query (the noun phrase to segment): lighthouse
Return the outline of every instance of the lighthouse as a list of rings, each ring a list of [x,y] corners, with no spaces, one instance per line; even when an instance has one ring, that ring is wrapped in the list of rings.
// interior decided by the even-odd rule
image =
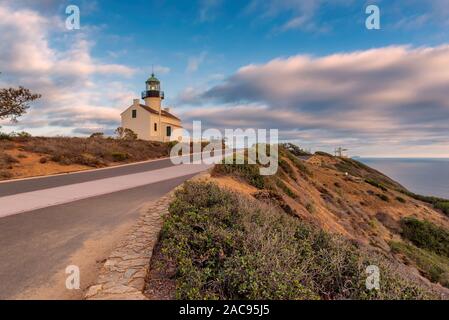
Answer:
[[[152,73],[145,83],[145,90],[140,94],[145,104],[141,104],[141,99],[134,99],[133,104],[121,113],[121,119],[122,127],[130,129],[136,133],[139,139],[151,141],[167,142],[174,139],[179,141],[182,137],[173,137],[174,130],[182,128],[181,120],[172,113],[170,108],[162,108],[162,102],[164,99],[164,93],[161,89],[161,81]]]

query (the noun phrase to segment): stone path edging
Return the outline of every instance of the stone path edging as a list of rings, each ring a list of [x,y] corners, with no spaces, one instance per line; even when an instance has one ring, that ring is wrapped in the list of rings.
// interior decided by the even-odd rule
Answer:
[[[88,288],[85,295],[85,299],[92,300],[145,300],[146,298],[143,293],[145,281],[154,247],[157,242],[163,222],[163,216],[168,213],[168,207],[174,192],[170,193],[152,203],[146,212],[133,227],[108,258],[101,269],[98,277],[96,283]]]

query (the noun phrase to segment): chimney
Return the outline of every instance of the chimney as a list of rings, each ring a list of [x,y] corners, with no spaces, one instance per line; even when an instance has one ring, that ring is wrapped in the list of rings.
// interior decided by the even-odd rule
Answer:
[[[140,104],[140,99],[134,99],[133,102],[134,107],[135,106],[139,106]]]

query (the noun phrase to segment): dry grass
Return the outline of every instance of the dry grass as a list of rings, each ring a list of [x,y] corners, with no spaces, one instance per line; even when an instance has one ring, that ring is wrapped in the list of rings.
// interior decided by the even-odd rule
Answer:
[[[139,140],[124,140],[99,137],[95,138],[43,137],[23,137],[0,140],[0,179],[6,179],[50,174],[54,173],[69,172],[109,166],[122,163],[128,163],[164,157],[169,155],[171,145],[167,143],[151,142]]]

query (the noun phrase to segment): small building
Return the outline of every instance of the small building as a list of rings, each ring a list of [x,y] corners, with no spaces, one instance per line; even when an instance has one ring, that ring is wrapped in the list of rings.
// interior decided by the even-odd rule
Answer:
[[[161,89],[159,80],[152,74],[150,78],[146,81],[146,90],[142,92],[142,98],[146,104],[141,104],[141,99],[134,99],[133,104],[124,111],[121,115],[121,127],[130,129],[136,133],[139,139],[151,141],[167,142],[171,140],[174,130],[182,128],[181,120],[170,112],[170,108],[162,108],[162,101],[164,98],[164,93]],[[175,137],[176,140],[180,140],[183,137]]]

